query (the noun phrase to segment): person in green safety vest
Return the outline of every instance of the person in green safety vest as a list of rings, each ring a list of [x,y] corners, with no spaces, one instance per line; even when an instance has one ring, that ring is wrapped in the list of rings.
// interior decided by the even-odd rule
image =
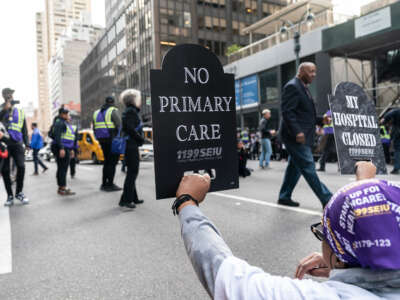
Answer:
[[[390,153],[390,146],[391,142],[390,135],[385,125],[381,125],[380,128],[380,134],[381,142],[383,147],[385,158],[386,163],[388,164],[391,162]]]
[[[320,162],[320,168],[317,170],[324,172],[325,170],[326,162],[327,160],[331,155],[336,154],[336,149],[334,136],[334,132],[332,119],[332,115],[330,110],[329,110],[324,114],[323,118],[323,122],[324,124],[323,128],[324,136],[320,142],[325,144],[323,148],[323,153],[320,159],[319,164]]]
[[[112,192],[121,190],[122,188],[118,186],[114,183],[115,172],[116,166],[119,160],[119,154],[115,154],[111,152],[113,138],[116,136],[121,128],[121,119],[119,111],[115,106],[115,99],[111,96],[107,96],[104,103],[101,108],[95,111],[93,115],[93,125],[94,133],[101,146],[104,157],[102,181],[100,188],[101,191]]]
[[[29,149],[29,142],[25,115],[22,109],[16,107],[14,106],[20,102],[13,98],[14,89],[8,88],[2,89],[2,95],[4,99],[4,103],[1,107],[0,116],[0,120],[5,126],[10,137],[6,142],[8,150],[9,156],[5,159],[2,171],[2,175],[7,195],[5,206],[12,206],[14,203],[14,197],[22,202],[22,204],[28,204],[29,200],[23,192],[25,173],[25,149]],[[12,157],[17,167],[16,184],[15,194],[13,193],[10,172],[12,168],[10,165]]]
[[[69,115],[68,123],[71,124],[73,130],[75,134],[75,138],[74,145],[71,152],[70,163],[70,171],[71,179],[73,179],[75,178],[76,170],[76,165],[78,161],[78,129],[77,125],[72,125],[72,121],[70,116]]]
[[[241,140],[246,148],[250,141],[250,139],[249,135],[248,130],[244,129],[246,130],[242,130],[241,133]]]
[[[59,110],[59,114],[57,119],[55,120],[52,134],[53,140],[51,147],[53,153],[56,159],[57,167],[57,172],[56,174],[58,189],[57,193],[62,196],[68,196],[75,195],[75,192],[72,192],[70,188],[67,187],[67,174],[71,156],[73,156],[73,149],[75,142],[75,135],[74,128],[68,122],[69,114],[69,110],[62,106]]]

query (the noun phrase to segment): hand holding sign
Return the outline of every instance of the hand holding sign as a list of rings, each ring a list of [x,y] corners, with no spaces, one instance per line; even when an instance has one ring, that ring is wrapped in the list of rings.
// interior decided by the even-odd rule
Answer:
[[[200,203],[203,201],[206,195],[209,190],[211,180],[208,174],[203,175],[197,174],[189,175],[183,177],[179,185],[176,195],[177,198],[182,195],[187,194],[191,195],[195,199]]]

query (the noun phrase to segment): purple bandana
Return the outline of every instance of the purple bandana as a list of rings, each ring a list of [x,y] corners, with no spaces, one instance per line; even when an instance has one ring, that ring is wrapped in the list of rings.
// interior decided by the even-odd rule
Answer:
[[[378,179],[373,179],[354,182],[343,187],[331,198],[325,209],[323,219],[324,235],[331,248],[339,259],[351,266],[375,269],[395,269],[400,270],[400,184]]]

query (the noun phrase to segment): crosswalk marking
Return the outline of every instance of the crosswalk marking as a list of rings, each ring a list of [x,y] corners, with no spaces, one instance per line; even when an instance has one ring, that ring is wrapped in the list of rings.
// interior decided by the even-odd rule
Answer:
[[[296,207],[292,207],[280,205],[273,203],[259,200],[245,197],[232,195],[218,192],[215,192],[210,194],[215,195],[220,197],[229,198],[232,200],[238,200],[246,202],[260,205],[267,206],[280,209],[292,211],[299,213],[307,214],[309,215],[322,216],[322,212],[313,210],[300,208]]]
[[[0,274],[12,273],[12,262],[11,241],[11,230],[9,212],[9,208],[2,205],[0,205]]]

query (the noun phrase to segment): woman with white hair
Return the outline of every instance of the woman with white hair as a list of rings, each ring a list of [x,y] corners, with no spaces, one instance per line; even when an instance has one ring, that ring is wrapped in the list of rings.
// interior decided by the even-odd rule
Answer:
[[[139,152],[138,147],[142,145],[144,140],[143,136],[142,125],[139,114],[141,103],[141,95],[140,91],[133,89],[126,89],[120,96],[120,100],[126,108],[122,115],[122,131],[124,135],[128,137],[126,146],[125,157],[125,162],[127,167],[127,171],[122,194],[119,204],[120,207],[125,207],[131,209],[135,208],[136,204],[140,204],[144,202],[143,200],[139,200],[136,189],[135,183],[139,169]]]

